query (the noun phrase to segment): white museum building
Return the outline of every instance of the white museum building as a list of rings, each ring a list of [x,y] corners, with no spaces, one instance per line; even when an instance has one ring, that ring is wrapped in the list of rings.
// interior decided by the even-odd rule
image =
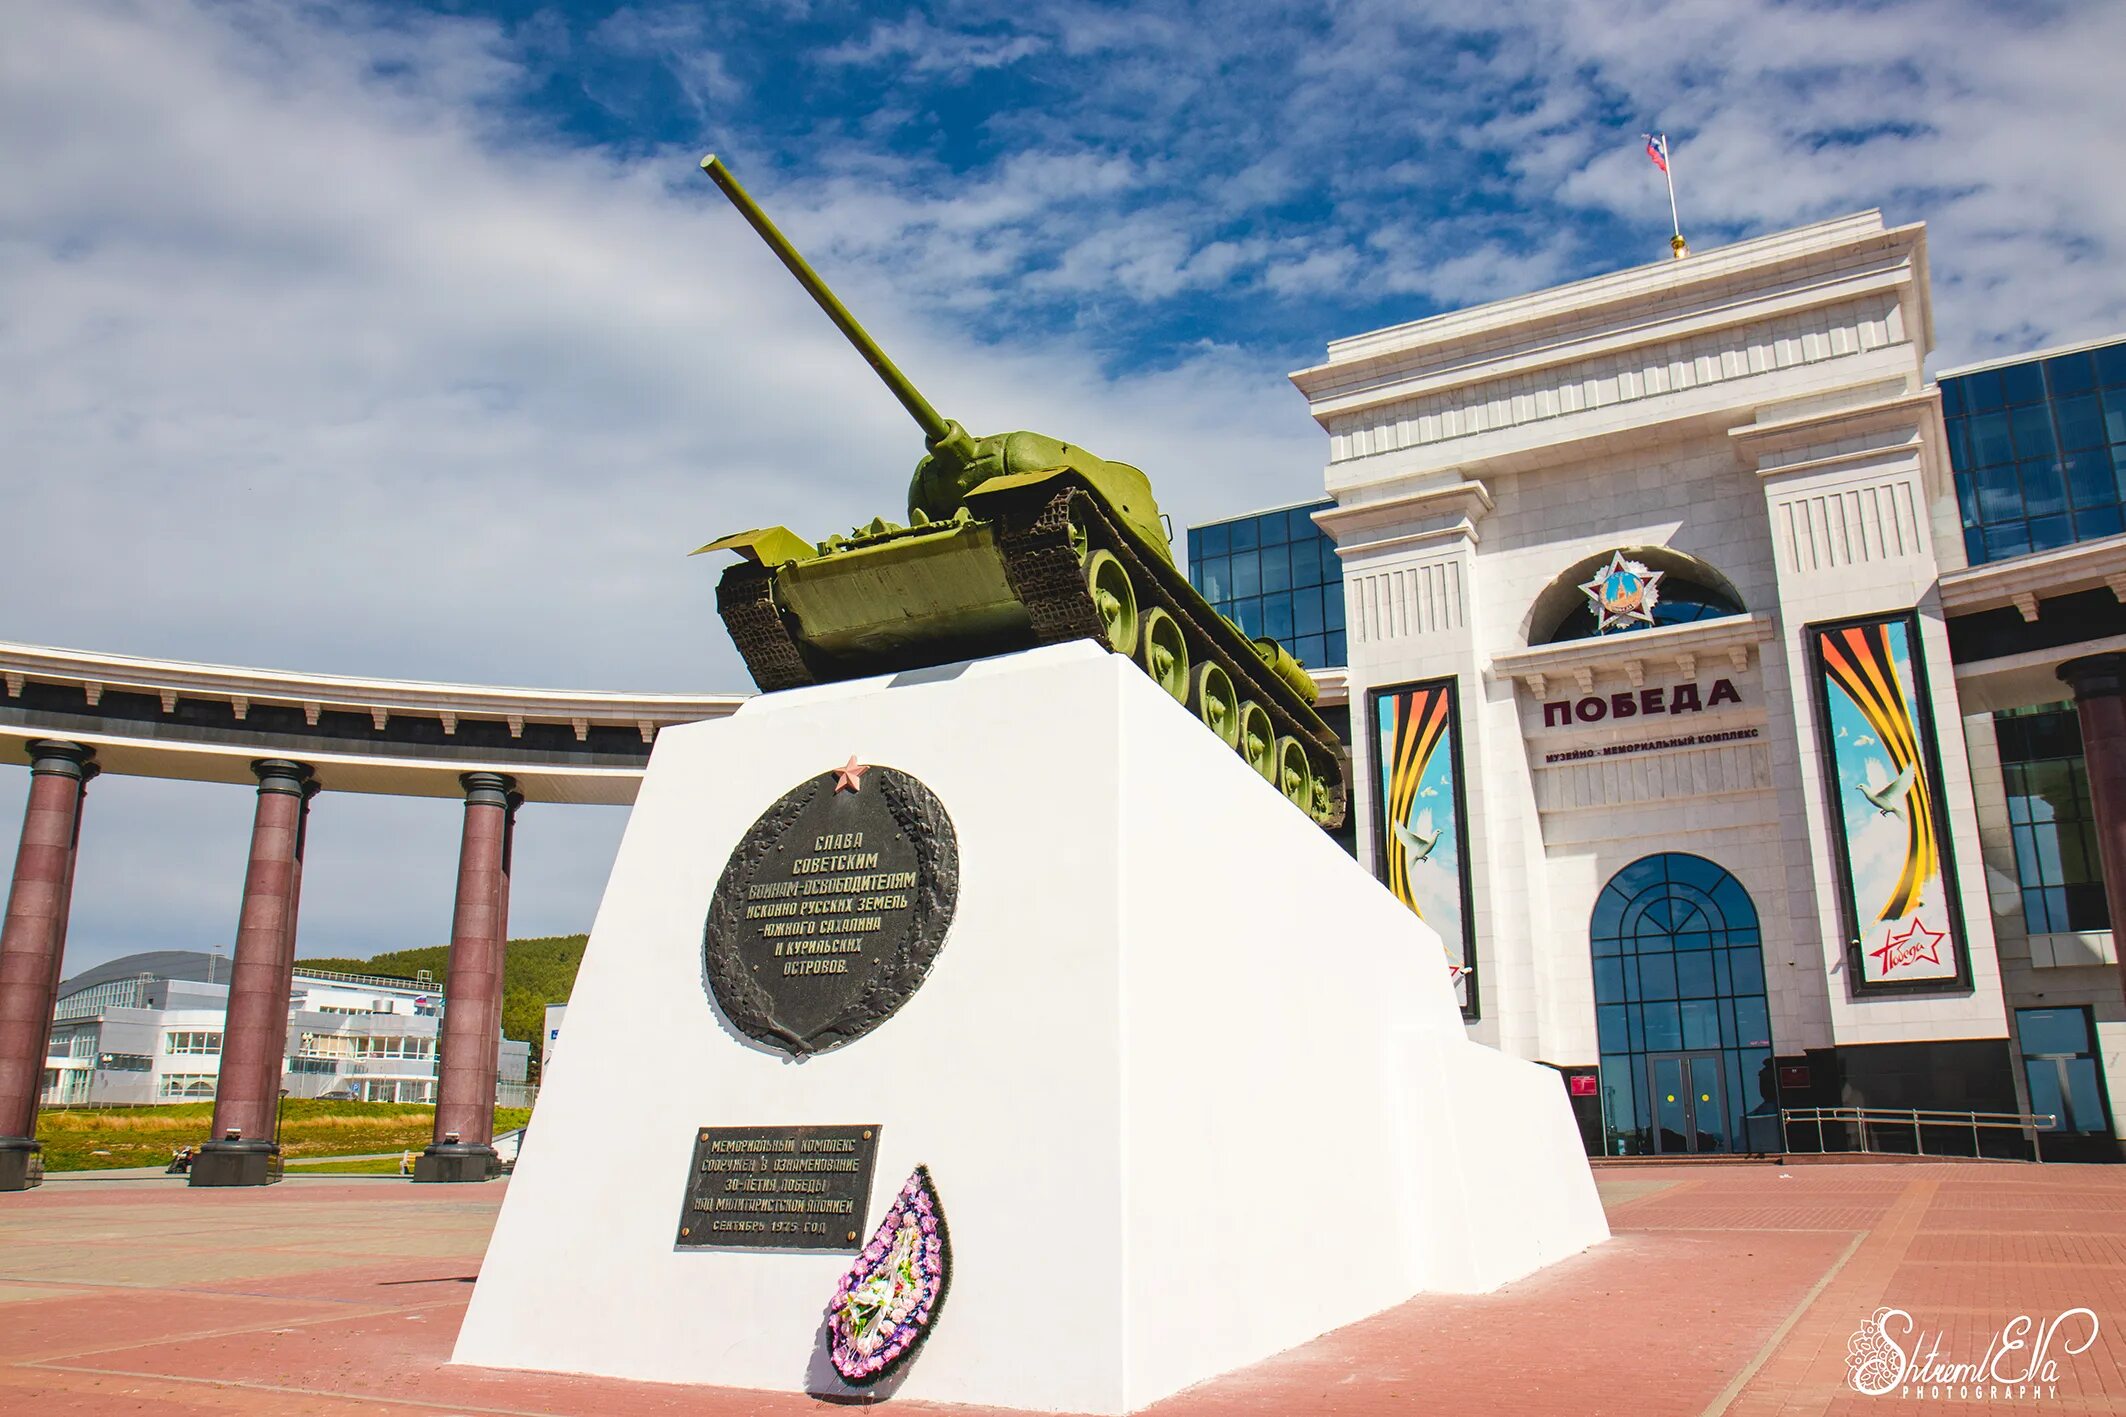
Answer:
[[[1340,561],[1341,605],[1329,604],[1352,727],[1355,845],[1362,861],[1442,933],[1471,1036],[1562,1070],[1590,1149],[1610,1154],[1780,1149],[1782,1110],[1829,1107],[2052,1115],[2046,1155],[2117,1154],[2107,1094],[2120,1080],[2126,1013],[2097,855],[2126,847],[2126,769],[2112,724],[2126,680],[2103,655],[2126,647],[2126,553],[2111,460],[2085,493],[2082,429],[2126,472],[2126,345],[2057,351],[1928,378],[1934,331],[1925,229],[1867,212],[1331,342],[1325,362],[1291,376],[1329,439],[1324,502],[1305,509]],[[1191,536],[1192,575],[1212,592],[1250,589],[1281,514],[1263,514],[1270,531]],[[2055,791],[2026,785],[2022,745],[2048,713],[2085,739]],[[2016,521],[1998,508],[1981,461],[1993,421],[2026,452]],[[1920,1128],[1926,1149],[2030,1153],[2027,1133]],[[2045,878],[2030,808],[2083,866]],[[1298,545],[1260,584],[1300,583]],[[2050,486],[2075,506],[2051,515]]]

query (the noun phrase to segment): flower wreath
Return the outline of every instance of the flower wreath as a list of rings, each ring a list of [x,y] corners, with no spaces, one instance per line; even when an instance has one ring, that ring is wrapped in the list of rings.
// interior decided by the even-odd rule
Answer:
[[[927,1335],[943,1300],[949,1279],[950,1247],[943,1212],[927,1167],[917,1165],[860,1255],[840,1281],[827,1312],[831,1362],[842,1378],[853,1385],[873,1383],[906,1359]]]

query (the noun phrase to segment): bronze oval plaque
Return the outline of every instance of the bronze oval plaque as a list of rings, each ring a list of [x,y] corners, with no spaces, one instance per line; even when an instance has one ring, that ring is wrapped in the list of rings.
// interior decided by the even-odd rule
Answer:
[[[858,766],[852,758],[848,766],[822,773],[786,793],[750,827],[726,863],[706,921],[704,955],[707,987],[732,1024],[751,1038],[799,1057],[858,1039],[894,1013],[918,989],[944,943],[957,899],[957,836],[940,800],[915,777],[887,766]]]

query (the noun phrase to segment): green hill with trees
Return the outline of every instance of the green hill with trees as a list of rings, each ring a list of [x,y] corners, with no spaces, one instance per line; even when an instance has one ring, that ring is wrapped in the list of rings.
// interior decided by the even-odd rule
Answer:
[[[583,933],[565,936],[509,940],[504,965],[503,1033],[506,1037],[532,1043],[530,1066],[534,1080],[538,1075],[544,1006],[569,999],[588,938]],[[449,946],[441,945],[384,952],[367,959],[335,958],[302,958],[297,967],[414,979],[418,970],[428,969],[439,984],[447,978]]]

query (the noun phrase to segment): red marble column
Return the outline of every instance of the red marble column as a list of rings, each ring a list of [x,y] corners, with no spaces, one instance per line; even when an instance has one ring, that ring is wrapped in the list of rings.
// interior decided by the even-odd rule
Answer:
[[[433,1140],[415,1169],[417,1182],[482,1181],[497,1171],[492,1142],[514,808],[512,778],[498,773],[470,773],[460,776],[466,796],[451,947],[444,992],[444,1009],[438,1053],[438,1101]]]
[[[267,1159],[275,1154],[279,1094],[284,1071],[289,994],[292,978],[307,804],[316,787],[306,764],[270,758],[251,764],[260,782],[234,953],[212,1130],[190,1169],[192,1186],[264,1184],[270,1178]]]
[[[2122,988],[2126,988],[2126,654],[2108,653],[2070,660],[2059,667],[2057,676],[2072,687],[2078,714],[2115,949],[2118,953]]]
[[[91,749],[67,742],[42,740],[29,744],[33,775],[4,922],[0,924],[0,1190],[20,1190],[37,1184],[41,1176],[35,1130],[53,1010],[60,978],[85,786],[95,772]]]

